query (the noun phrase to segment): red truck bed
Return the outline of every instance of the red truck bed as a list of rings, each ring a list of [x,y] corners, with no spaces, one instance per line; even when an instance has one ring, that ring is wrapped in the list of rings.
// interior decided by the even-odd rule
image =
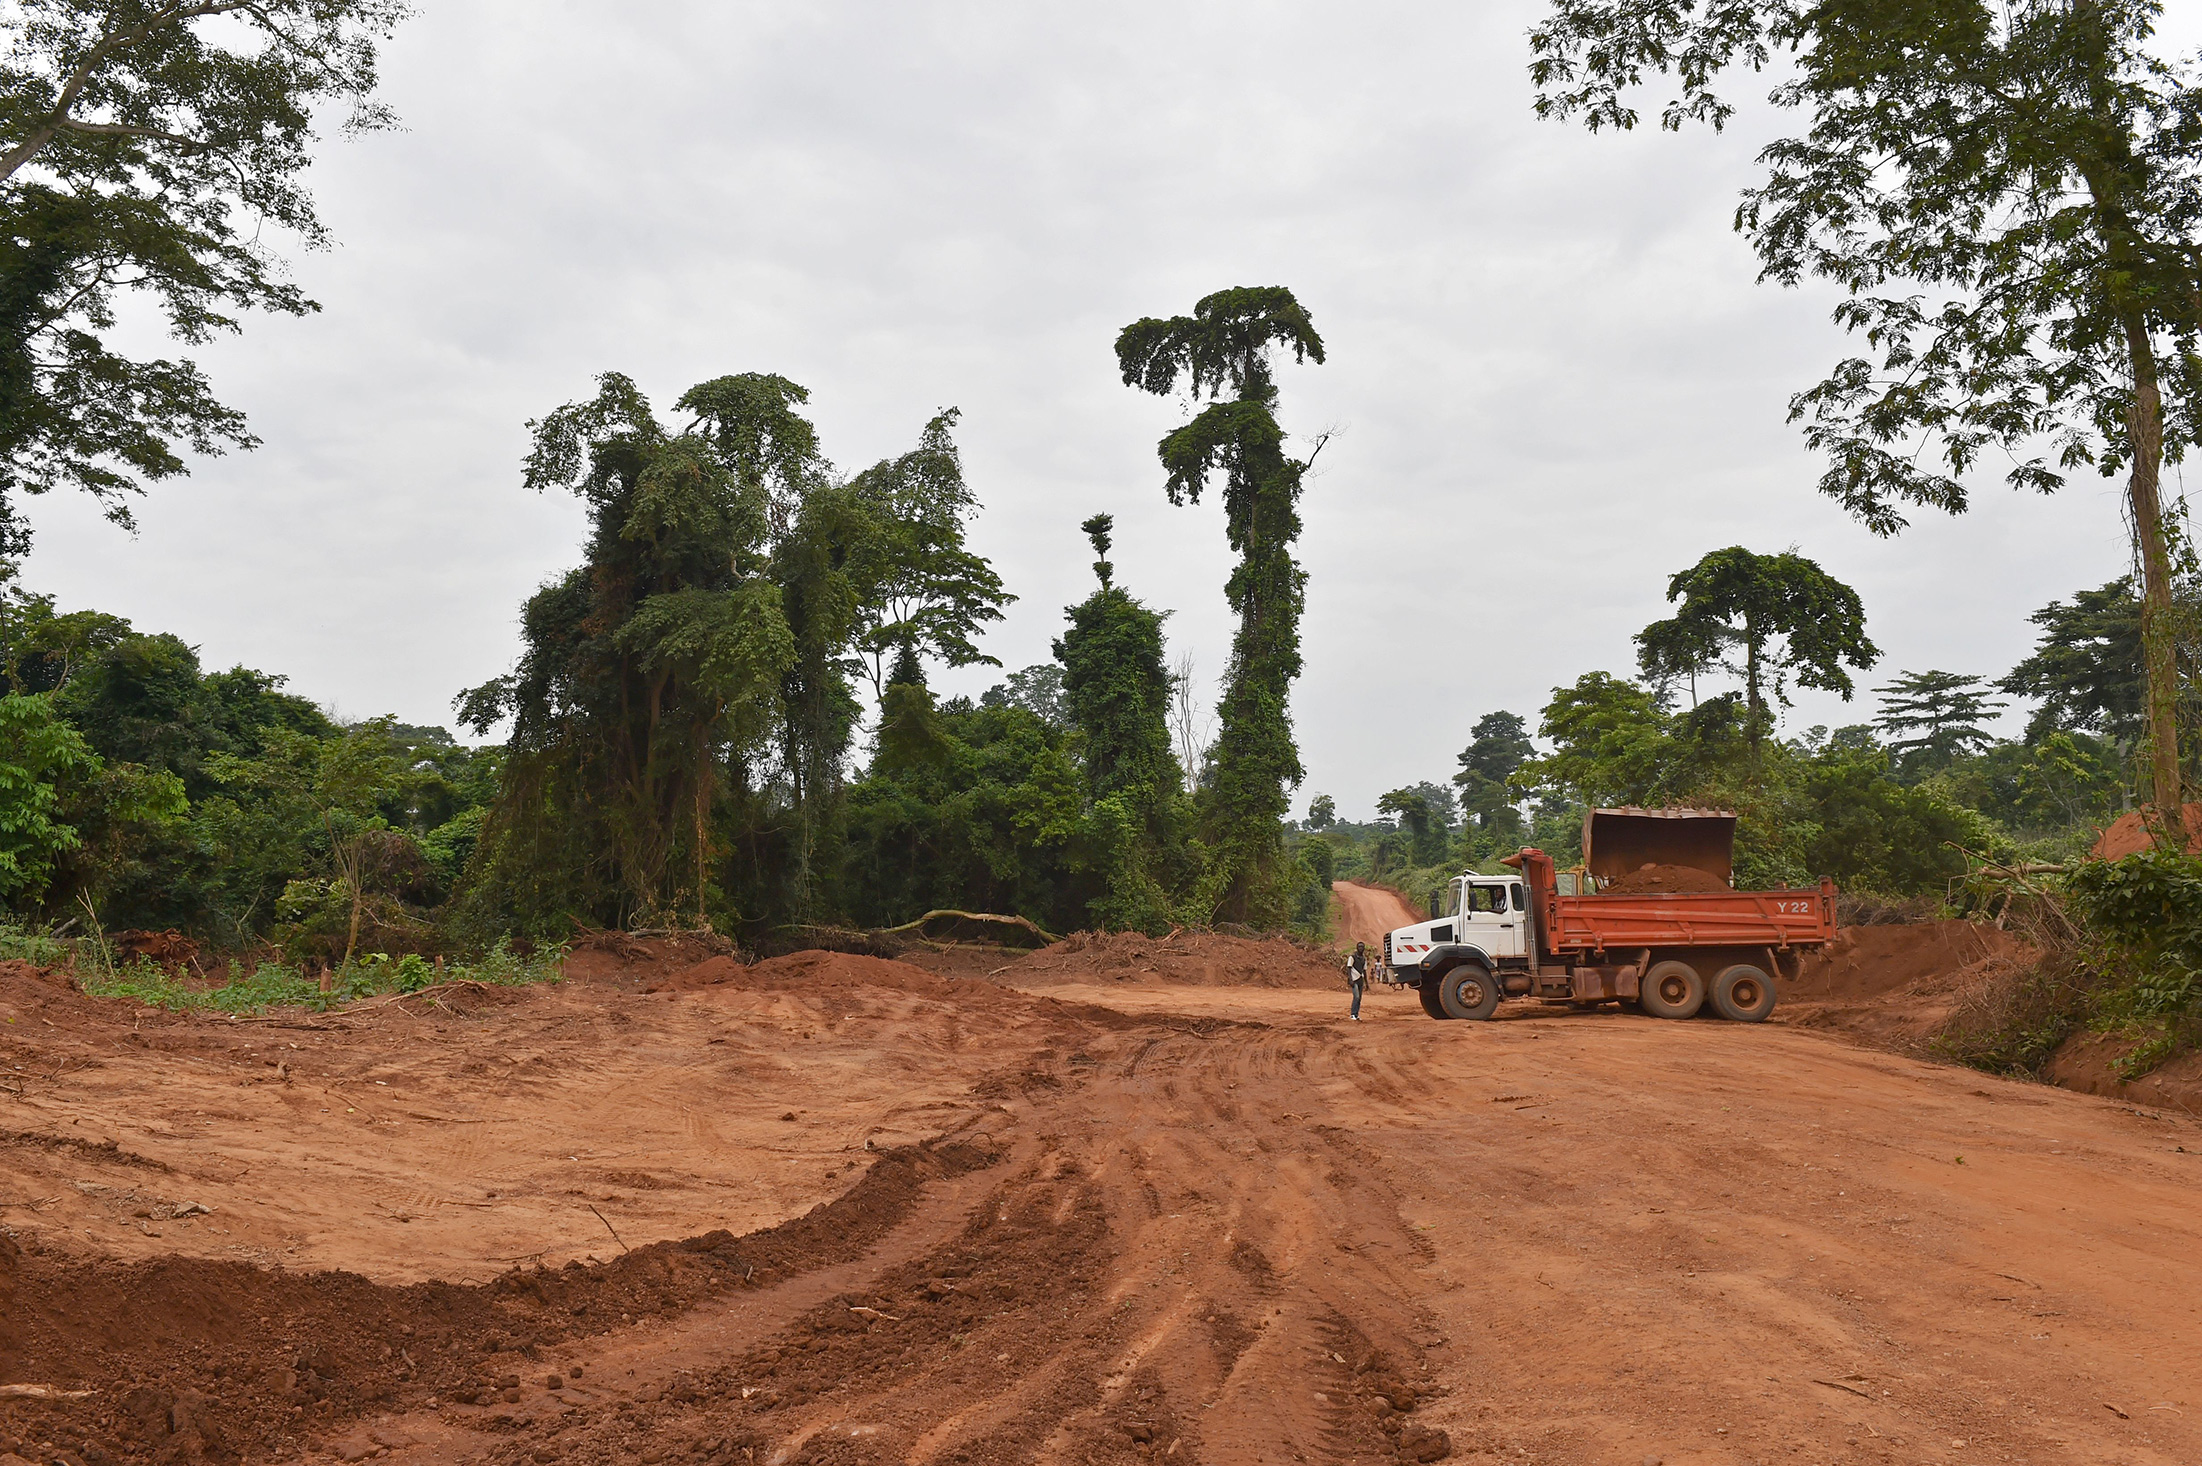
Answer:
[[[1507,861],[1521,868],[1531,897],[1542,954],[1562,961],[1611,952],[1615,961],[1630,961],[1640,949],[1770,947],[1779,950],[1817,947],[1832,939],[1836,931],[1835,887],[1826,879],[1815,889],[1566,896],[1558,894],[1553,860],[1533,848]]]
[[[1834,888],[1830,881],[1818,888],[1774,891],[1571,896],[1549,895],[1539,926],[1552,953],[1571,955],[1596,951],[1680,947],[1818,947],[1835,935]]]

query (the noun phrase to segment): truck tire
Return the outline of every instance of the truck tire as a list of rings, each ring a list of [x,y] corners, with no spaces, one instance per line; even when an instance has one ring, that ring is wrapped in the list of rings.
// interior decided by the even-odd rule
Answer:
[[[1427,1015],[1434,1019],[1445,1019],[1451,1016],[1444,1009],[1439,1000],[1436,981],[1428,981],[1417,985],[1417,992],[1422,1006]]]
[[[1486,1020],[1492,1017],[1500,998],[1499,984],[1489,970],[1470,961],[1449,969],[1437,980],[1438,1000],[1446,1016],[1457,1019]]]
[[[1706,986],[1701,975],[1687,963],[1675,959],[1656,963],[1645,975],[1640,990],[1640,1001],[1644,1011],[1654,1017],[1680,1019],[1692,1018],[1701,1008],[1706,998]]]
[[[1774,983],[1762,969],[1748,964],[1737,964],[1724,969],[1714,978],[1709,999],[1720,1018],[1740,1022],[1760,1022],[1766,1019],[1775,1006],[1776,994]]]

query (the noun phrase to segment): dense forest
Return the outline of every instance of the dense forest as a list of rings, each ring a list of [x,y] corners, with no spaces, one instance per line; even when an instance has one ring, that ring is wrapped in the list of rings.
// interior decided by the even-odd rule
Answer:
[[[267,953],[322,969],[557,942],[590,927],[710,929],[764,946],[828,928],[891,926],[939,908],[1018,916],[1047,931],[1240,923],[1321,928],[1328,878],[1286,849],[1285,803],[1300,774],[1285,704],[1298,669],[1297,462],[1273,416],[1272,344],[1320,361],[1320,339],[1286,290],[1221,291],[1180,317],[1128,326],[1118,350],[1126,384],[1167,395],[1183,382],[1210,403],[1159,449],[1171,499],[1194,503],[1217,475],[1240,564],[1225,591],[1243,619],[1213,738],[1181,761],[1170,719],[1185,677],[1169,670],[1161,613],[1114,580],[1109,515],[1086,519],[1095,586],[1066,612],[1053,663],[1009,673],[979,700],[935,697],[927,669],[995,664],[980,640],[1013,597],[966,537],[978,504],[963,475],[952,409],[923,424],[910,451],[847,475],[825,458],[799,385],[769,373],[717,377],[682,394],[668,423],[622,375],[533,423],[528,486],[580,495],[593,523],[582,563],[528,599],[517,666],[454,699],[461,732],[509,735],[484,746],[386,717],[341,725],[268,672],[205,669],[192,646],[96,611],[66,611],[10,582],[0,640],[0,879],[20,916],[55,931],[176,929],[214,950]]]

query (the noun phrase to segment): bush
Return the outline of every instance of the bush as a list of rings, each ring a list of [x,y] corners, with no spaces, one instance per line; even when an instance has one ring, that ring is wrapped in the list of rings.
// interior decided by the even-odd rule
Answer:
[[[2088,861],[2075,868],[2065,881],[2070,907],[2089,934],[2089,956],[2108,980],[2096,1017],[2098,1025],[2141,1037],[2144,1041],[2116,1064],[2121,1077],[2131,1080],[2202,1043],[2202,858],[2152,849],[2114,861]]]

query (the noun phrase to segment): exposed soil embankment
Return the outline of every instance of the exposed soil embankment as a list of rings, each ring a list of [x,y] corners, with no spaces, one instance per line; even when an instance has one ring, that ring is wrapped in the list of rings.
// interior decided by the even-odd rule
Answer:
[[[2033,948],[1995,927],[1953,919],[1913,924],[1843,927],[1829,947],[1803,958],[1797,979],[1781,984],[1779,1015],[1793,1025],[1835,1030],[1860,1042],[1916,1054],[1960,1006],[1971,987],[2008,978],[2036,957]]]
[[[1343,981],[1337,958],[1327,951],[1294,942],[1248,938],[1213,932],[1180,932],[1158,940],[1138,933],[1079,933],[1010,964],[1000,971],[1001,981],[1023,985],[1108,982],[1184,986],[1243,986],[1273,988],[1337,988]]]
[[[2187,1053],[2135,1080],[2125,1081],[2113,1066],[2136,1046],[2132,1039],[2112,1034],[2081,1032],[2064,1041],[2045,1069],[2045,1076],[2060,1086],[2086,1093],[2202,1114],[2202,1053]]]
[[[2117,859],[2149,849],[2153,843],[2144,811],[2133,811],[2122,816],[2106,828],[2096,842],[2093,852],[2100,859]],[[2188,853],[2202,853],[2202,802],[2185,804],[2182,811]]]

